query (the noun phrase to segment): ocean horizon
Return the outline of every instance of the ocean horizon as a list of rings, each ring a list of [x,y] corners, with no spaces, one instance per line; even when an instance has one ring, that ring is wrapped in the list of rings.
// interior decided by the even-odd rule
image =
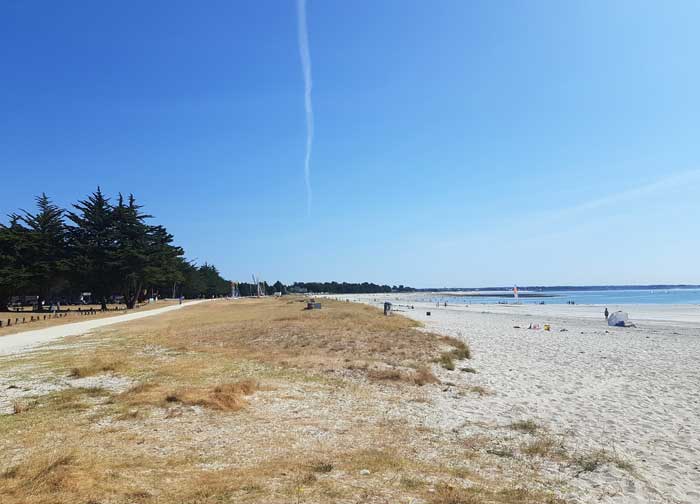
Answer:
[[[519,304],[582,304],[605,305],[646,304],[677,304],[700,305],[700,288],[637,289],[613,289],[592,290],[585,289],[577,290],[520,290]],[[483,296],[473,295],[469,292],[461,292],[457,295],[451,295],[441,292],[426,293],[416,300],[421,301],[460,304],[479,304],[516,303],[512,293],[489,291],[479,291],[487,294]],[[538,297],[526,297],[533,294]]]

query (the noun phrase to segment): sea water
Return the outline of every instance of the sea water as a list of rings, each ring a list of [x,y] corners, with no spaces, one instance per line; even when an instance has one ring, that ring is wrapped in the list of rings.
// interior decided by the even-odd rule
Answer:
[[[700,305],[700,289],[669,289],[655,290],[627,289],[623,290],[537,291],[520,291],[521,295],[527,293],[542,295],[547,297],[522,297],[517,301],[522,304],[566,304],[570,302],[577,304],[598,304],[602,305],[625,304],[695,304]],[[515,303],[512,293],[499,296],[494,293],[484,292],[492,295],[483,297],[471,296],[447,296],[440,293],[427,293],[420,301],[461,304],[498,303]]]

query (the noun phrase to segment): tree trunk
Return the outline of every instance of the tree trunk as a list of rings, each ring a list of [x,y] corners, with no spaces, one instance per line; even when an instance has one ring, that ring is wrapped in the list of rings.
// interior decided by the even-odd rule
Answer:
[[[134,297],[131,291],[127,288],[125,292],[124,293],[124,302],[126,306],[127,309],[133,309],[134,305]]]
[[[141,288],[141,284],[139,284],[137,288],[134,292],[133,295],[126,295],[125,300],[127,305],[127,309],[133,309],[135,306],[138,300],[139,295]]]
[[[9,307],[11,300],[11,296],[6,294],[0,294],[0,311],[9,311]]]

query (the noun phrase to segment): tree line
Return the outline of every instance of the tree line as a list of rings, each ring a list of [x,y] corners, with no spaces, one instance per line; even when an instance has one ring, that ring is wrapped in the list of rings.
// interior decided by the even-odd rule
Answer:
[[[185,259],[183,249],[173,244],[173,237],[164,226],[150,223],[152,216],[145,213],[132,195],[125,199],[120,193],[113,203],[98,187],[96,191],[74,204],[67,210],[56,206],[45,193],[37,197],[35,212],[21,210],[8,216],[8,225],[0,224],[0,309],[4,309],[14,296],[37,296],[37,307],[40,311],[45,302],[63,299],[76,300],[82,292],[90,292],[93,299],[105,308],[110,299],[119,296],[130,309],[146,296],[158,293],[162,296],[208,297],[230,294],[230,282],[221,277],[215,266],[207,264],[198,266]]]
[[[288,293],[287,287],[282,282],[278,281],[271,285],[264,281],[261,281],[261,293],[268,296],[277,293],[283,294],[283,295]],[[256,284],[243,282],[236,284],[238,295],[245,297],[250,296],[257,296],[258,293]]]
[[[334,282],[296,282],[286,289],[290,292],[307,292],[320,293],[343,294],[359,294],[380,293],[403,292],[412,292],[416,289],[402,285],[397,286],[381,285],[367,282],[359,283],[351,283],[343,282],[341,283],[333,281]]]

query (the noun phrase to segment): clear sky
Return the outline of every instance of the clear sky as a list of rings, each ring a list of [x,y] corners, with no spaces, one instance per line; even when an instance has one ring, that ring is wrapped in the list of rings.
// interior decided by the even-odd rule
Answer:
[[[308,0],[306,10],[311,68],[314,133],[310,162],[311,205],[308,211],[304,170],[307,131],[296,0],[62,2],[0,1],[0,215],[31,206],[33,196],[44,190],[64,207],[100,186],[109,194],[132,192],[172,232],[191,258],[215,263],[229,279],[247,280],[253,271],[265,279],[363,281],[420,286],[474,286],[524,284],[700,283],[698,252],[700,248],[700,1],[616,1]]]

